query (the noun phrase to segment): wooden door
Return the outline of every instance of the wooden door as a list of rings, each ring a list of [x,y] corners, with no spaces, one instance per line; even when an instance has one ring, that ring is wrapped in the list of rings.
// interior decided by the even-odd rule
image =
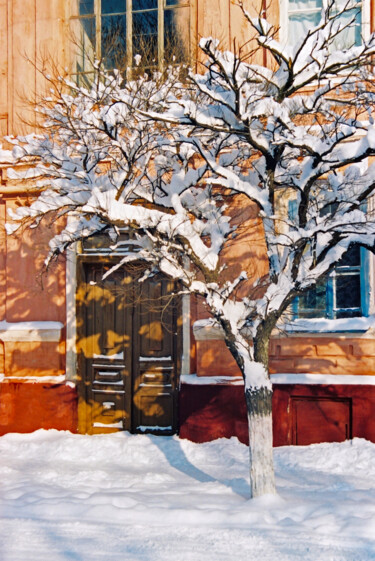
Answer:
[[[349,398],[299,397],[291,397],[292,411],[292,421],[293,425],[292,434],[292,443],[298,445],[305,445],[322,442],[340,442],[345,440],[351,438],[351,401]]]
[[[173,304],[173,283],[159,275],[137,286],[137,296],[134,311],[134,347],[135,353],[133,367],[134,393],[133,401],[134,421],[136,430],[141,431],[153,430],[157,432],[173,433],[177,424],[176,412],[177,392],[176,369],[176,353],[177,335],[176,308]]]
[[[80,410],[86,419],[80,424],[84,432],[97,433],[127,430],[134,432],[150,432],[172,434],[177,431],[177,319],[175,302],[171,295],[173,284],[160,274],[140,284],[136,276],[122,267],[103,280],[103,275],[110,266],[102,264],[83,264],[81,286],[79,292],[80,307],[79,318],[79,348],[81,352],[82,389],[81,394],[84,403]]]

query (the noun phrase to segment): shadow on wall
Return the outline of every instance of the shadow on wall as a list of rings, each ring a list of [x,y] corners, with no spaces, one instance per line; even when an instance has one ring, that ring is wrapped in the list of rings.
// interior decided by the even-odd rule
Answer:
[[[23,231],[11,236],[6,236],[4,225],[7,215],[7,210],[14,207],[19,199],[11,195],[3,197],[0,207],[0,338],[2,342],[0,349],[0,435],[9,432],[29,432],[41,428],[53,428],[77,431],[77,397],[75,388],[65,383],[65,272],[65,259],[61,258],[53,264],[47,274],[42,275],[43,264],[48,252],[48,241],[52,232],[59,226],[54,221],[47,221],[39,228]]]

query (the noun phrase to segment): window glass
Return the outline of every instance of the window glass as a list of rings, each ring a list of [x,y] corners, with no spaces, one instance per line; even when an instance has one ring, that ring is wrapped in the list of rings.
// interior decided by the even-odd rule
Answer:
[[[101,19],[101,54],[107,68],[126,68],[126,15],[116,15],[114,16],[103,16]]]
[[[298,298],[298,317],[307,318],[313,318],[326,317],[327,299],[327,284],[326,279],[322,279],[317,284],[317,285],[303,295]]]
[[[151,11],[133,13],[133,55],[141,55],[143,61],[147,61],[146,64],[155,65],[158,61],[158,13],[156,9]]]
[[[362,40],[361,37],[362,22],[362,18],[361,7],[355,8],[347,12],[340,17],[343,26],[348,25],[341,33],[340,32],[334,42],[334,47],[338,50],[342,50],[347,49],[355,45],[360,45]]]
[[[288,0],[288,43],[293,44],[300,38],[304,36],[309,29],[319,24],[323,12],[327,7],[329,0]],[[340,16],[343,26],[348,25],[335,39],[333,43],[333,48],[340,50],[346,49],[352,46],[361,44],[362,28],[362,2],[356,2],[357,6],[351,10]],[[347,4],[347,0],[340,0],[334,4],[334,8],[330,11],[334,15],[334,9],[336,5],[336,13],[339,13]]]
[[[164,15],[164,60],[168,63],[175,61],[181,61],[186,60],[188,40],[188,26],[186,25],[188,21],[188,13],[187,8],[180,8],[178,9],[173,9],[165,10]]]
[[[101,8],[102,14],[120,13],[124,13],[126,10],[126,0],[101,0]]]
[[[79,15],[85,15],[94,14],[94,0],[79,0],[79,12],[78,10]]]
[[[323,3],[322,0],[289,0],[289,11],[297,11],[320,10],[320,12],[323,7]]]
[[[359,316],[359,309],[361,305],[360,290],[360,277],[359,273],[354,272],[347,274],[337,275],[335,279],[336,296],[335,300],[336,308],[341,317],[345,317],[353,315],[349,310],[352,309],[353,313]]]
[[[321,13],[319,12],[311,13],[302,13],[290,14],[289,18],[288,31],[288,37],[290,37],[292,42],[296,42],[296,39],[300,38],[306,35],[309,30],[313,27],[318,25],[320,21],[321,17]]]
[[[132,7],[133,11],[146,10],[153,9],[157,10],[158,8],[158,0],[133,0]]]
[[[354,246],[349,249],[338,263],[333,271],[326,277],[320,280],[317,285],[303,295],[297,298],[293,306],[294,313],[297,317],[308,318],[317,318],[322,317],[333,318],[356,317],[362,315],[361,289],[361,250],[359,246]]]
[[[78,76],[85,75],[92,72],[92,63],[95,58],[96,44],[96,22],[94,17],[85,17],[83,18],[72,20],[72,35],[74,38],[75,58],[77,81],[82,85],[89,85],[87,76],[84,81],[78,80]]]
[[[349,248],[349,249],[344,255],[338,263],[336,268],[349,267],[359,267],[360,265],[360,246],[356,245],[353,246]]]

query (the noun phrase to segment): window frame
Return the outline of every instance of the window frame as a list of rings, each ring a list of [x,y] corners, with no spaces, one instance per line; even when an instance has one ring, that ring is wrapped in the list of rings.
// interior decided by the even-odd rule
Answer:
[[[279,0],[279,20],[280,28],[279,35],[280,43],[285,46],[288,46],[288,34],[289,12],[289,0]],[[363,38],[366,40],[370,37],[371,33],[371,27],[370,23],[371,19],[371,13],[370,0],[361,0],[362,8],[362,28],[361,32]],[[328,0],[322,0],[323,8],[324,10],[327,6]],[[312,12],[317,9],[310,8],[305,10]]]

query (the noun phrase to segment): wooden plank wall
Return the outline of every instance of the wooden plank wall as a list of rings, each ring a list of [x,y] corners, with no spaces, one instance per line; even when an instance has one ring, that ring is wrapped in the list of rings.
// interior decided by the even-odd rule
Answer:
[[[36,119],[30,105],[35,101],[36,90],[40,93],[45,89],[44,80],[36,69],[47,57],[59,62],[63,68],[67,64],[65,43],[63,38],[66,31],[66,13],[68,3],[57,0],[0,0],[0,134],[18,134],[31,130]]]

